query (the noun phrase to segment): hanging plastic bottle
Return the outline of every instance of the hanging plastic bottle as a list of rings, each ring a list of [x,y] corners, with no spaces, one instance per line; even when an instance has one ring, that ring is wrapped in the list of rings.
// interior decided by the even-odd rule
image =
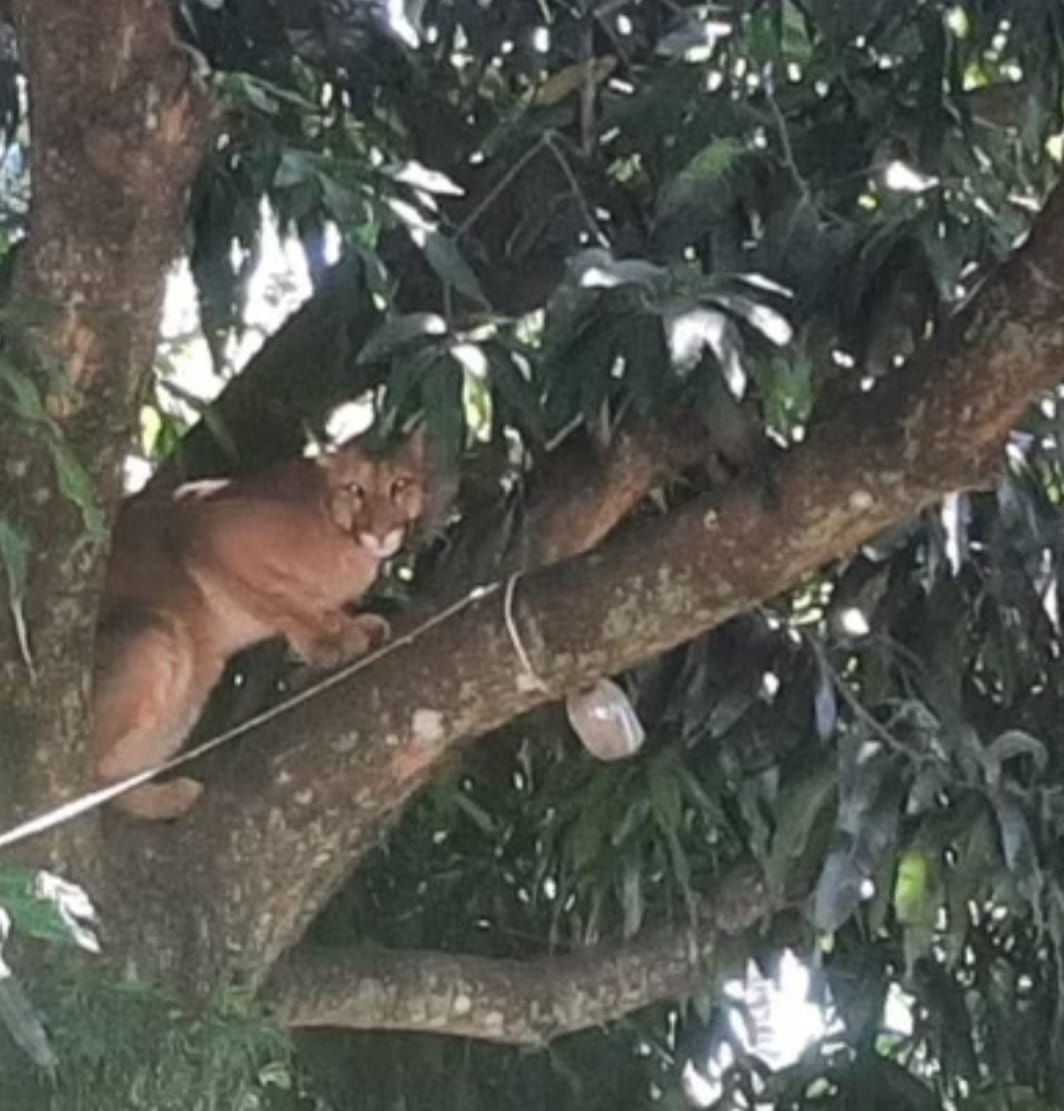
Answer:
[[[610,679],[601,678],[588,688],[566,697],[566,709],[570,723],[588,752],[600,760],[611,761],[630,757],[641,748],[645,740],[645,732],[625,692]]]

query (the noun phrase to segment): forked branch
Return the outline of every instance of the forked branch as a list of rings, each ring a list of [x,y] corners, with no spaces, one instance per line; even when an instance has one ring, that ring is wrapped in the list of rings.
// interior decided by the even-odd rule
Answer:
[[[512,1045],[542,1046],[559,1037],[613,1021],[654,1003],[682,998],[710,986],[727,955],[726,938],[751,927],[772,910],[763,887],[744,870],[730,877],[700,908],[699,920],[691,926],[664,928],[622,944],[602,945],[571,953],[525,960],[499,959],[449,953],[312,947],[300,948],[281,961],[266,987],[265,998],[279,1021],[288,1026],[441,1033]]]
[[[262,731],[254,761],[241,760],[239,775],[226,775],[181,834],[186,859],[204,860],[196,903],[216,916],[213,954],[202,951],[204,976],[235,961],[264,975],[378,838],[383,826],[460,746],[537,704],[658,655],[764,600],[952,490],[986,483],[995,469],[1004,437],[1034,395],[1058,381],[1064,351],[1064,193],[1055,192],[1026,246],[985,284],[977,299],[899,373],[871,394],[859,397],[789,454],[777,477],[779,507],[769,512],[742,488],[634,526],[590,554],[526,574],[518,584],[513,618],[542,686],[523,673],[507,629],[500,591],[482,598],[362,673]]]

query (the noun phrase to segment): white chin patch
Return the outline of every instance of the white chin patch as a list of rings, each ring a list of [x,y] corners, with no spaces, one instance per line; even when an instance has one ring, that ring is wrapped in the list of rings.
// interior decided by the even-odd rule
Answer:
[[[358,539],[359,545],[369,554],[380,561],[389,558],[395,554],[401,546],[403,537],[403,529],[395,529],[382,538],[370,533],[360,533]]]

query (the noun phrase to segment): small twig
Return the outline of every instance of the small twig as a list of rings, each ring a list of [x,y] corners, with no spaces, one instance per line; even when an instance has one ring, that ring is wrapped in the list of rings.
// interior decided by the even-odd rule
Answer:
[[[617,32],[616,28],[608,17],[628,5],[631,0],[608,0],[608,2],[592,12],[593,19],[598,23],[609,40],[614,52],[626,69],[630,69],[631,64],[628,50]]]
[[[582,213],[589,230],[600,246],[608,248],[610,244],[608,237],[603,233],[596,220],[580,185],[557,141],[559,137],[554,131],[546,131],[542,137],[542,141],[558,163],[580,205]]]
[[[766,99],[773,117],[779,136],[784,164],[790,173],[804,200],[810,200],[810,191],[798,168],[791,143],[786,122],[775,96],[774,83],[770,69],[766,69],[765,76],[765,85]]]
[[[211,405],[209,401],[201,397],[172,379],[160,376],[156,376],[157,385],[176,399],[192,408],[198,415]]]
[[[601,246],[608,247],[610,242],[599,226],[580,185],[557,141],[558,135],[552,130],[547,130],[513,164],[477,204],[458,227],[454,235],[455,242],[459,241],[497,200],[541,149],[548,150],[561,169],[572,192],[580,204],[582,214],[590,232]]]
[[[939,760],[915,751],[901,741],[869,711],[853,693],[838,672],[828,660],[822,648],[810,639],[811,644],[820,664],[847,705],[858,719],[869,729],[872,734],[891,750],[897,752],[915,764],[931,763],[937,766],[942,774],[943,780],[963,790],[978,789],[977,785],[968,782],[951,773]]]
[[[454,237],[456,242],[462,238],[510,185],[541,148],[547,145],[547,134],[544,134],[516,160],[477,204],[458,227]]]
[[[836,668],[831,664],[822,646],[813,638],[806,634],[806,638],[820,666],[856,717],[860,719],[878,739],[891,749],[899,752],[912,759],[918,755],[900,741],[880,722],[874,716],[851,691]]]
[[[594,53],[594,31],[592,18],[585,16],[583,32],[581,38],[581,49],[584,72],[580,89],[579,106],[581,149],[584,157],[589,158],[594,148],[595,121],[596,71]]]
[[[606,1],[593,8],[591,14],[594,19],[604,21],[611,15],[623,9],[628,6],[631,0],[604,0]]]

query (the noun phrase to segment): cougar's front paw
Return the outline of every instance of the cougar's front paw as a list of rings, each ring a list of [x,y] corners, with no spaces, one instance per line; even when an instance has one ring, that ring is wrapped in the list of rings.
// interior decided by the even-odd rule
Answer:
[[[378,647],[391,637],[391,624],[382,616],[370,613],[365,613],[354,616],[348,627],[346,642],[349,646],[351,655],[362,655]]]
[[[289,637],[290,642],[297,653],[305,662],[317,668],[331,668],[353,658],[366,654],[387,639],[391,630],[387,620],[377,615],[368,613],[349,617],[345,614],[342,624],[316,636],[299,638]]]

